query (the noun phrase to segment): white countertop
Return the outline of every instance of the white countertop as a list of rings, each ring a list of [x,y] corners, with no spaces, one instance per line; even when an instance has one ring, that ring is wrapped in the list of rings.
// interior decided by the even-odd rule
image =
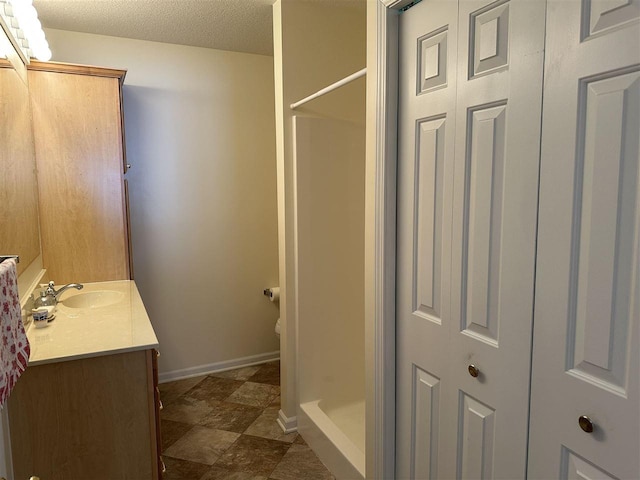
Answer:
[[[56,318],[44,328],[36,328],[33,321],[28,327],[27,334],[31,347],[29,366],[35,365],[155,348],[159,345],[145,308],[134,281],[133,280],[107,282],[85,283],[83,290],[70,289],[63,293],[54,313]],[[91,292],[106,292],[113,303],[105,306],[78,308],[72,308],[64,303],[73,304],[72,297]]]

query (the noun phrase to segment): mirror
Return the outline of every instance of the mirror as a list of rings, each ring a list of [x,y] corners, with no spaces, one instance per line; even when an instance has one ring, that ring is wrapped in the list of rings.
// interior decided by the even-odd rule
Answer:
[[[12,62],[0,57],[0,255],[19,254],[18,274],[22,273],[40,254],[40,243],[38,209],[38,189],[36,175],[35,153],[29,94],[27,83],[26,67],[21,62],[3,29],[0,27],[0,49]]]

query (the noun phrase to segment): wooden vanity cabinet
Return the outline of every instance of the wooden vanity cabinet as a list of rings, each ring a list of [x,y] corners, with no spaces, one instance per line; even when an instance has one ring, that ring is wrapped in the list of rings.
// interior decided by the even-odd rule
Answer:
[[[164,408],[160,396],[158,376],[158,358],[160,354],[158,350],[153,350],[153,355],[151,356],[153,377],[154,396],[155,408],[155,419],[156,423],[155,427],[156,431],[156,445],[159,479],[166,470],[166,468],[162,456],[162,443],[161,422],[160,411]]]
[[[159,402],[157,386],[157,374],[154,370],[157,352],[153,349],[148,349],[34,366],[29,367],[16,385],[8,402],[8,410],[14,478],[30,478],[33,474],[47,480],[83,479],[102,480],[125,479],[140,480],[161,478],[159,415]]]
[[[40,222],[43,262],[49,277],[58,284],[126,280],[131,278],[130,251],[127,198],[124,175],[127,169],[123,126],[122,87],[126,71],[113,69],[47,62],[32,61],[29,66],[28,76],[32,110],[38,180]]]

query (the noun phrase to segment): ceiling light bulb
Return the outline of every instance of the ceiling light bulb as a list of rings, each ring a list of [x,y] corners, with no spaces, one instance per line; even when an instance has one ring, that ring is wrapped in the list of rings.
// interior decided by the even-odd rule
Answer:
[[[27,39],[28,39],[30,44],[36,43],[40,43],[46,41],[46,39],[44,31],[40,28],[32,28],[30,29],[25,31]]]
[[[22,4],[25,12],[25,15],[33,16],[37,17],[37,11],[36,11],[34,6],[29,2],[25,0]]]
[[[27,57],[32,56],[43,61],[47,61],[51,59],[52,53],[46,40],[46,36],[42,28],[42,25],[38,18],[37,10],[32,4],[32,0],[0,0],[0,7],[4,6],[5,20],[9,20],[12,28],[11,33],[14,38],[20,42],[20,51]]]
[[[49,47],[45,45],[44,45],[35,50],[34,49],[34,54],[37,59],[41,61],[48,61],[52,58],[52,53]]]
[[[12,10],[12,16],[19,22],[19,18],[23,16],[23,12],[26,7],[27,6],[23,0],[12,0],[11,4]]]
[[[12,5],[14,9],[17,9],[25,7],[29,5],[33,5],[31,0],[9,0]]]
[[[29,18],[27,24],[21,27],[22,28],[27,32],[28,32],[28,35],[34,33],[43,31],[42,30],[42,26],[39,20],[37,17]]]
[[[32,5],[24,5],[17,11],[17,17],[19,25],[22,30],[27,31],[31,30],[37,20],[37,13],[35,9]]]

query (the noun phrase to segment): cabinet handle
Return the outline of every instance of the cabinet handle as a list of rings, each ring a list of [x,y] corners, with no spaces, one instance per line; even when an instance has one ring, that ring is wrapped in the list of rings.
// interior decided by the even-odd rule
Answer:
[[[159,407],[158,408],[159,410],[163,410],[163,404],[160,398],[160,392],[158,387],[155,388],[156,391],[158,403]]]
[[[163,460],[162,456],[160,456],[161,469],[162,473],[166,473],[166,466]]]

